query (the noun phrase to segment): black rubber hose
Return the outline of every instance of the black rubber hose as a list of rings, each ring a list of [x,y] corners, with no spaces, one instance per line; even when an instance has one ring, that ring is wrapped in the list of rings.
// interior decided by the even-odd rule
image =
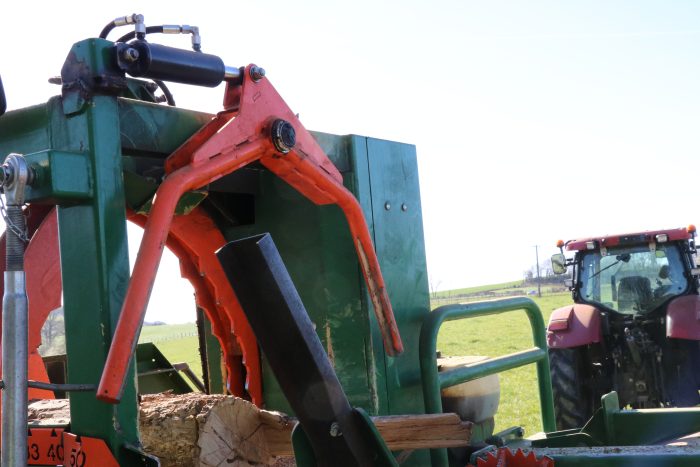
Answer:
[[[166,99],[166,102],[171,106],[176,106],[174,98],[171,92],[165,83],[161,80],[154,80],[156,79],[152,80],[156,83],[163,93]]]
[[[116,24],[112,21],[106,25],[101,32],[99,36],[99,38],[104,39],[106,39],[108,35],[116,26]]]
[[[20,232],[24,232],[26,225],[26,221],[21,206],[8,205],[6,209],[7,219],[8,224],[11,224],[14,228],[6,228],[6,271],[22,271],[24,268],[24,258],[25,244],[23,239],[15,232],[15,227]]]
[[[136,37],[136,31],[131,31],[118,39],[114,42],[128,42]],[[163,33],[163,26],[147,26],[146,29],[146,34],[159,33]]]

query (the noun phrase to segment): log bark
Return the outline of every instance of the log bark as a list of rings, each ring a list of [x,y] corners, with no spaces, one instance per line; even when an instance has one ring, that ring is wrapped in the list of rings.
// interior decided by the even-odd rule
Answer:
[[[162,467],[242,467],[264,465],[291,465],[288,458],[292,456],[291,433],[297,421],[281,413],[262,410],[249,402],[232,396],[199,394],[173,395],[168,393],[143,396],[141,400],[139,426],[144,451],[160,458]],[[391,451],[468,446],[471,433],[471,423],[461,421],[456,414],[434,414],[371,417]],[[46,400],[31,402],[29,412],[30,424],[66,424],[69,419],[68,400]]]

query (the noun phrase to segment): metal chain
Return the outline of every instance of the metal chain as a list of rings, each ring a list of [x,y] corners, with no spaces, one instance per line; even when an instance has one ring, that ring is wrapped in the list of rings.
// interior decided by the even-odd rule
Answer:
[[[28,243],[29,241],[28,233],[26,227],[26,222],[24,230],[21,229],[12,222],[7,214],[6,205],[5,206],[4,196],[0,196],[0,215],[6,223],[6,228],[10,230],[13,233],[21,240],[25,243]]]

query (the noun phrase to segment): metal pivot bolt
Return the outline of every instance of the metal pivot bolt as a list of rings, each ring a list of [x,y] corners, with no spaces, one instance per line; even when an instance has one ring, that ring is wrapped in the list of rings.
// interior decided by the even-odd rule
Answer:
[[[281,119],[276,119],[271,126],[271,133],[272,141],[276,149],[283,154],[287,154],[292,149],[293,149],[296,143],[296,133],[293,126],[288,122]]]
[[[133,47],[129,47],[129,48],[124,49],[121,55],[122,55],[122,59],[126,62],[132,63],[137,61],[139,59],[140,55],[139,51]]]
[[[251,66],[249,70],[250,75],[253,80],[253,81],[257,82],[264,78],[266,73],[264,69],[264,68],[256,66]]]
[[[0,185],[5,195],[7,204],[9,205],[22,206],[24,202],[26,186],[32,184],[34,172],[31,170],[23,156],[19,154],[13,153],[8,155],[4,163],[0,168]]]
[[[331,437],[337,437],[342,436],[342,432],[338,423],[339,422],[333,422],[330,426],[330,428],[329,433]]]

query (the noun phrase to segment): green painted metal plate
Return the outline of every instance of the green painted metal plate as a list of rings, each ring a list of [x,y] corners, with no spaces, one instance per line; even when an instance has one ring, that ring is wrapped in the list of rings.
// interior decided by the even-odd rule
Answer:
[[[400,358],[386,358],[377,326],[345,218],[337,206],[316,206],[304,198],[282,180],[264,170],[259,173],[259,189],[255,199],[255,219],[253,224],[224,229],[227,239],[241,238],[261,232],[270,232],[352,405],[363,408],[371,414],[424,414],[418,355],[418,341],[421,323],[429,310],[429,296],[425,257],[415,147],[408,145],[358,136],[337,136],[313,133],[326,153],[342,173],[345,185],[358,198],[373,236],[376,250],[406,350]],[[264,394],[267,408],[290,412],[288,405],[267,365],[263,364]],[[426,452],[415,452],[405,465],[429,465]]]
[[[138,381],[138,390],[139,394],[153,394],[168,391],[172,391],[176,394],[183,394],[192,392],[192,389],[178,371],[174,369],[171,363],[160,351],[154,343],[143,343],[137,345],[136,354],[136,358]]]

